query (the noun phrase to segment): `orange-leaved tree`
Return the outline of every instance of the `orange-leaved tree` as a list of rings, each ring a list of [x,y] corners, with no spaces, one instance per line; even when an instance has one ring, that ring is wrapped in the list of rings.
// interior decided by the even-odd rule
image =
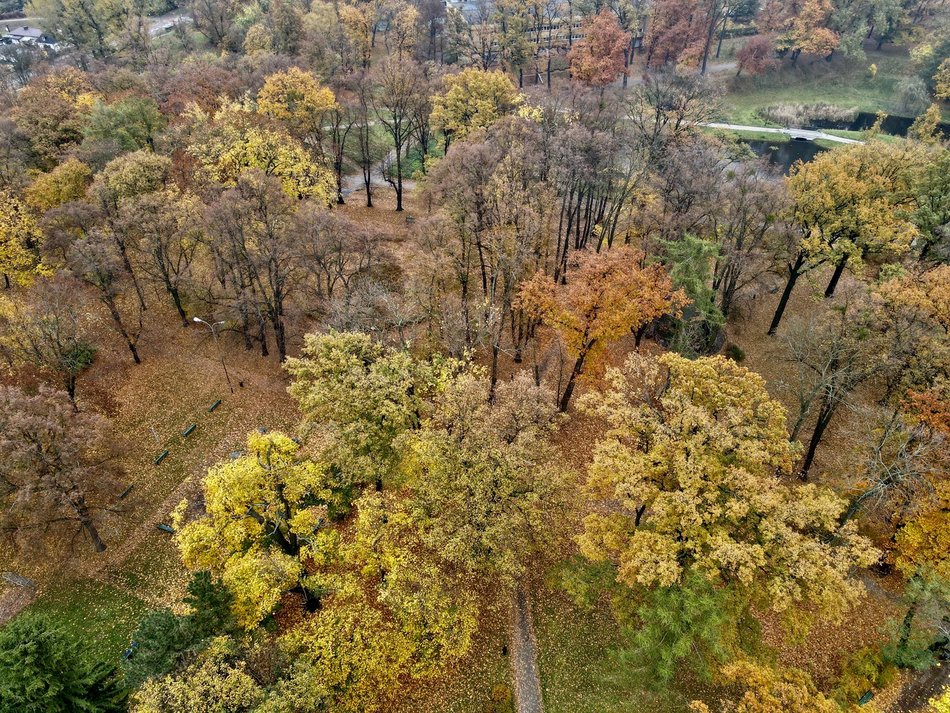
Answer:
[[[630,42],[630,34],[622,29],[615,14],[605,7],[591,22],[587,27],[585,38],[577,42],[569,54],[571,74],[573,78],[595,87],[604,87],[612,83],[621,73],[625,72],[625,52]]]
[[[567,284],[559,284],[547,274],[539,272],[521,285],[518,304],[529,316],[554,330],[575,362],[559,400],[559,408],[562,412],[567,410],[578,377],[589,363],[601,355],[607,344],[632,330],[637,330],[663,315],[677,313],[688,301],[682,290],[674,290],[670,277],[661,265],[644,265],[644,255],[628,246],[603,253],[584,252],[580,254],[576,266],[567,276]]]

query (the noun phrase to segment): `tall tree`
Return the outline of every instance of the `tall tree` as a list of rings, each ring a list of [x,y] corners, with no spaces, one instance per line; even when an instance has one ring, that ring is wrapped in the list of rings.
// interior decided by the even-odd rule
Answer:
[[[670,278],[659,265],[642,267],[643,255],[630,248],[616,248],[605,253],[581,253],[576,269],[567,275],[567,285],[559,285],[549,276],[540,272],[522,285],[519,299],[521,307],[530,315],[554,331],[563,342],[573,362],[558,401],[561,412],[567,410],[578,378],[605,350],[610,342],[632,331],[636,331],[661,316],[677,312],[686,302],[684,294],[674,290]]]
[[[0,338],[0,351],[14,366],[29,365],[51,376],[75,404],[78,377],[93,363],[96,350],[88,338],[89,326],[77,294],[77,284],[64,275],[58,275],[50,279],[37,283],[28,295],[21,295],[15,300],[3,300],[0,304],[0,323],[2,327]]]
[[[375,89],[372,96],[373,107],[378,121],[388,133],[393,145],[391,156],[392,170],[384,170],[384,177],[393,186],[396,196],[396,211],[403,211],[403,193],[404,155],[414,132],[416,115],[415,106],[425,98],[420,92],[425,86],[420,69],[414,61],[406,62],[398,62],[390,58],[379,65],[375,70]],[[386,164],[391,161],[387,157]]]
[[[908,213],[912,202],[911,178],[922,156],[914,145],[870,142],[847,146],[817,157],[812,161],[795,165],[786,181],[794,202],[792,219],[799,226],[801,237],[790,249],[787,261],[788,279],[768,331],[771,335],[777,331],[795,284],[801,275],[827,263],[834,264],[835,268],[825,293],[826,298],[832,296],[846,267],[858,268],[866,256],[873,254],[900,255],[908,250],[918,232]]]
[[[6,490],[5,505],[9,519],[5,528],[35,541],[36,533],[64,523],[78,523],[80,531],[85,532],[97,553],[107,549],[98,532],[100,514],[106,507],[105,501],[115,484],[108,461],[109,445],[105,419],[93,414],[77,413],[66,394],[42,387],[36,396],[29,396],[17,387],[0,386],[0,442],[6,455],[0,469],[0,486]]]
[[[858,599],[863,586],[851,577],[852,568],[874,562],[879,555],[851,524],[840,528],[837,520],[846,503],[830,491],[786,485],[777,475],[790,473],[796,450],[787,438],[784,407],[768,395],[762,377],[720,356],[691,361],[668,352],[656,360],[631,354],[623,368],[608,370],[606,391],[583,396],[584,410],[607,421],[607,430],[595,446],[587,484],[598,508],[586,517],[580,541],[582,553],[594,562],[608,562],[619,583],[636,591],[683,587],[696,574],[718,590],[732,592],[742,611],[753,607],[784,611],[807,605],[838,619]],[[692,650],[680,647],[677,659]],[[725,638],[735,642],[738,631]]]
[[[630,34],[621,28],[615,14],[606,7],[587,25],[584,38],[575,43],[568,56],[572,77],[592,86],[605,87],[615,81],[617,77],[625,72],[625,54],[630,42]]]

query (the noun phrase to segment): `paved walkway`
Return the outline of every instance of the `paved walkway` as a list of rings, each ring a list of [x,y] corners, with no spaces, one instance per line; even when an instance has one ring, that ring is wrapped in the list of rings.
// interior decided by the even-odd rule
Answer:
[[[512,609],[511,644],[511,662],[515,687],[516,709],[518,713],[543,713],[542,697],[537,657],[537,647],[532,625],[530,607],[524,588],[520,584],[515,593]]]
[[[725,123],[702,123],[701,126],[717,129],[736,131],[743,131],[772,133],[785,135],[794,139],[805,140],[812,140],[821,139],[844,144],[863,144],[863,141],[838,136],[819,131],[793,128],[784,128],[738,125]]]

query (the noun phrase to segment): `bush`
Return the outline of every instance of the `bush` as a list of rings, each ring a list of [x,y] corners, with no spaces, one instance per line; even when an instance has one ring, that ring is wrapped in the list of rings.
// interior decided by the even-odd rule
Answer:
[[[504,684],[496,684],[492,690],[490,700],[484,707],[484,713],[515,713],[514,698],[513,693],[510,687]]]
[[[856,652],[846,660],[838,685],[834,692],[834,697],[843,707],[858,701],[863,694],[869,690],[883,688],[891,682],[896,674],[896,667],[886,659],[880,650],[869,647],[865,647]]]
[[[785,126],[810,124],[816,121],[849,122],[853,121],[858,111],[854,108],[847,108],[821,102],[813,104],[795,104],[783,103],[772,105],[762,108],[758,112],[763,119]]]
[[[898,110],[907,115],[915,116],[920,113],[930,105],[930,98],[927,86],[924,80],[919,77],[907,77],[901,81],[898,86],[897,99],[896,101]]]
[[[737,345],[731,342],[726,344],[723,353],[725,357],[738,363],[742,363],[746,356],[744,351]]]

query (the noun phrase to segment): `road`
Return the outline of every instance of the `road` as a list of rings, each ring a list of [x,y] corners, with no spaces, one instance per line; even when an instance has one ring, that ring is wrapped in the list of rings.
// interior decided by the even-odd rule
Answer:
[[[183,10],[179,9],[160,16],[146,18],[149,29],[149,35],[155,37],[171,30],[171,26],[178,23],[189,23],[193,21]]]
[[[520,584],[516,590],[512,607],[511,644],[511,662],[515,688],[516,707],[517,713],[543,713],[542,697],[537,657],[537,647],[532,625],[530,607],[524,588]]]
[[[863,141],[838,136],[817,131],[793,128],[783,128],[752,126],[723,123],[701,123],[700,126],[730,131],[742,131],[772,133],[785,135],[797,140],[811,140],[822,139],[833,142],[845,144],[863,144]]]

